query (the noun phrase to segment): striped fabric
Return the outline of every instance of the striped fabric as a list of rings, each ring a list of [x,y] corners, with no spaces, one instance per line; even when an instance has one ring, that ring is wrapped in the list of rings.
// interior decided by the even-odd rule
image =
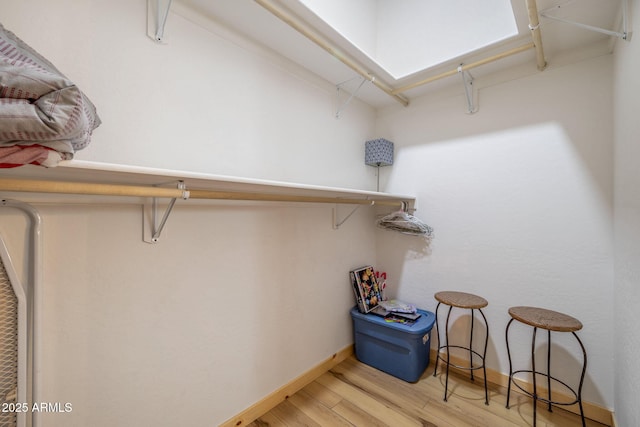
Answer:
[[[61,73],[47,60],[0,24],[0,167],[7,167],[11,162],[3,162],[3,156],[9,154],[17,159],[15,148],[29,146],[33,156],[35,146],[56,151],[61,159],[70,159],[76,151],[85,147],[89,144],[92,132],[101,123],[94,106],[78,87]],[[43,164],[36,160],[28,163]],[[6,149],[13,146],[11,151]],[[46,153],[42,151],[41,157]]]

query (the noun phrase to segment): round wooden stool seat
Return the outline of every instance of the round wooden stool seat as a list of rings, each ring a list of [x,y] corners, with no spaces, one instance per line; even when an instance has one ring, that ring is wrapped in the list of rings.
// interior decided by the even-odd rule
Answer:
[[[455,291],[443,291],[435,294],[434,297],[437,301],[443,304],[459,308],[474,309],[478,309],[486,307],[488,304],[487,300],[479,296],[473,294]]]
[[[512,318],[531,326],[553,331],[562,332],[573,332],[582,329],[582,323],[573,317],[559,312],[541,308],[524,306],[519,306],[515,307],[511,307],[508,311]]]

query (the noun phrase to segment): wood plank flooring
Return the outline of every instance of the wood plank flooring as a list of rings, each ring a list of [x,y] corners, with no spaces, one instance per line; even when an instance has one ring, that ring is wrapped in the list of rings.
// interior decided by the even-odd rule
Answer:
[[[489,385],[489,406],[484,404],[484,389],[481,381],[472,382],[466,377],[453,373],[449,378],[449,397],[447,402],[443,401],[445,374],[433,377],[433,362],[417,383],[408,383],[359,362],[351,356],[307,386],[249,425],[253,427],[282,426],[287,427],[316,426],[399,427],[409,426],[434,427],[479,427],[532,426],[532,399],[517,393],[511,393],[510,409],[506,409],[506,388]],[[539,404],[537,412],[537,427],[581,427],[580,417],[560,408],[554,408],[553,412],[548,412],[545,406]],[[587,427],[604,427],[600,423],[587,420]]]

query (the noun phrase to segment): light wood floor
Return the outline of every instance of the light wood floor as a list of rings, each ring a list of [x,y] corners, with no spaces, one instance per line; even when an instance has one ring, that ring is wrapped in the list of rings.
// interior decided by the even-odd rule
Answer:
[[[532,408],[531,399],[518,393],[511,393],[510,409],[506,409],[506,388],[489,385],[489,406],[485,405],[483,381],[471,382],[468,377],[450,373],[449,384],[449,397],[447,402],[443,402],[444,378],[439,369],[437,378],[433,376],[433,362],[417,383],[408,383],[359,362],[352,356],[341,363],[252,423],[248,427],[283,426],[346,426],[369,427],[381,426],[398,427],[408,426],[439,427],[473,427],[532,426]],[[550,414],[543,405],[539,404],[537,414],[537,427],[566,427],[581,426],[580,417],[557,407]],[[587,419],[587,427],[602,427],[604,425]]]

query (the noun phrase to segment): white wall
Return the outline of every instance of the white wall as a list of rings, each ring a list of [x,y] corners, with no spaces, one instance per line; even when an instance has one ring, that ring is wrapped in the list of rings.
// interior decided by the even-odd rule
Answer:
[[[637,31],[637,26],[640,21],[640,6],[637,2],[630,2],[632,8],[631,23],[636,26],[636,33],[629,42],[619,41],[616,45],[614,82],[615,139],[615,273],[615,383],[616,420],[619,426],[631,426],[640,425],[640,408],[636,402],[639,391],[640,375],[637,369],[637,356],[640,351],[640,333],[637,327],[640,323],[640,285],[640,169],[637,164],[640,157],[640,123],[636,114],[640,109],[640,82],[637,77],[640,72],[640,48]]]
[[[509,307],[519,305],[540,306],[574,315],[585,324],[580,334],[588,351],[589,364],[583,399],[608,408],[613,408],[613,270],[612,225],[613,191],[612,96],[612,59],[609,55],[562,68],[551,67],[542,73],[531,71],[529,76],[509,75],[474,82],[479,89],[479,113],[468,116],[462,87],[413,101],[410,109],[388,108],[378,119],[378,132],[396,143],[397,160],[388,172],[386,191],[404,191],[417,195],[418,207],[416,215],[435,228],[435,238],[429,251],[420,250],[410,238],[379,232],[379,268],[390,272],[396,295],[435,311],[434,293],[441,290],[469,291],[484,296],[490,303],[486,310],[491,334],[487,364],[493,369],[509,373],[504,336]],[[573,368],[583,359],[580,350],[564,335],[556,341],[569,350],[554,356],[557,372]],[[512,336],[514,348],[526,349],[516,359],[527,366],[530,333],[522,328]]]
[[[140,206],[35,205],[43,215],[44,257],[44,323],[42,400],[72,403],[72,413],[44,415],[45,426],[211,426],[223,422],[352,342],[348,311],[353,301],[347,271],[375,261],[375,243],[371,233],[374,212],[362,208],[338,230],[332,230],[331,205],[224,204],[208,207],[177,203],[158,245],[143,244]],[[375,170],[363,164],[363,142],[373,136],[375,111],[355,100],[337,121],[335,87],[209,22],[196,26],[187,10],[169,15],[165,46],[157,45],[146,37],[146,1],[117,1],[29,0],[2,4],[2,24],[46,56],[82,88],[97,106],[102,122],[88,148],[77,153],[77,159],[364,189],[375,189]],[[0,230],[24,278],[26,221],[20,213],[0,210]]]

